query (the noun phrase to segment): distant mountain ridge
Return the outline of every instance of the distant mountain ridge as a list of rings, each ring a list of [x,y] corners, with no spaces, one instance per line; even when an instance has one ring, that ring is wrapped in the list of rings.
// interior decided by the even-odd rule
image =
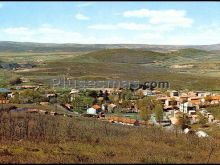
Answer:
[[[51,43],[44,43],[26,42],[22,42],[4,41],[0,41],[0,52],[51,52],[56,51],[61,52],[82,51],[91,51],[104,49],[125,48],[133,49],[134,48],[139,49],[143,49],[153,51],[167,51],[191,48],[199,49],[209,51],[220,51],[220,44],[204,45],[158,45],[138,44],[83,44],[67,43],[63,44]]]

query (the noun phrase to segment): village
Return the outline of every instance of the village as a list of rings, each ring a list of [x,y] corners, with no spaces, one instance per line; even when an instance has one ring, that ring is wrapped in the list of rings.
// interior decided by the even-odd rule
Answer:
[[[36,85],[26,85],[14,86],[10,88],[0,88],[1,98],[0,102],[2,111],[3,109],[13,112],[24,111],[30,113],[36,113],[54,115],[62,115],[66,117],[71,117],[76,116],[96,118],[100,120],[107,121],[114,124],[119,124],[131,126],[159,126],[171,129],[175,126],[179,126],[178,128],[184,133],[188,133],[193,132],[192,126],[200,123],[204,128],[208,125],[216,124],[219,125],[220,121],[211,113],[207,111],[206,107],[213,106],[220,106],[220,94],[204,91],[179,91],[175,90],[145,89],[143,87],[135,90],[119,88],[97,88],[75,89],[66,90],[61,92],[53,89],[49,89],[40,84]],[[204,137],[209,136],[203,131],[197,131],[198,136]],[[23,83],[28,83],[23,78]]]

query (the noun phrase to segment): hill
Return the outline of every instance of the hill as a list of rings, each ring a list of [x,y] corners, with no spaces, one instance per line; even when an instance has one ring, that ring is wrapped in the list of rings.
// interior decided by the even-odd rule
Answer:
[[[185,88],[203,90],[219,90],[219,74],[220,76],[219,63],[220,57],[218,53],[192,48],[187,48],[165,52],[150,51],[148,50],[137,48],[133,49],[123,48],[116,48],[112,49],[102,48],[102,50],[96,50],[84,52],[53,52],[51,49],[51,52],[31,53],[30,52],[26,53],[21,52],[19,53],[14,52],[0,53],[1,60],[6,63],[16,63],[21,64],[22,63],[36,64],[37,67],[28,69],[24,69],[20,68],[14,72],[22,77],[24,76],[37,83],[51,84],[52,79],[65,75],[73,79],[92,80],[118,80],[161,81],[169,81],[172,87],[176,89],[181,89]],[[4,73],[0,78],[0,79],[4,80]],[[42,59],[42,63],[38,61]]]
[[[63,44],[45,43],[41,43],[23,42],[17,42],[1,41],[0,44],[0,52],[69,52],[86,51],[90,51],[100,49],[102,49],[98,47],[93,45],[89,45],[73,44]]]
[[[210,139],[202,138],[198,138],[197,136],[174,133],[177,131],[168,131],[164,129],[155,127],[138,127],[118,125],[96,119],[92,119],[80,117],[74,117],[70,118],[62,116],[41,115],[31,114],[19,114],[23,112],[18,112],[18,114],[8,114],[4,113],[0,118],[4,122],[1,126],[0,160],[2,164],[19,163],[37,163],[55,163],[59,164],[72,163],[151,163],[155,164],[174,163],[218,163],[220,160],[219,153],[220,155],[219,140],[220,136],[217,127],[208,133],[216,140],[211,141]]]
[[[220,44],[206,45],[159,45],[139,44],[80,44],[68,43],[64,44],[48,43],[44,43],[24,42],[2,41],[0,41],[0,52],[64,52],[85,51],[91,51],[105,49],[123,48],[136,49],[143,49],[153,51],[162,51],[176,50],[188,48],[193,48],[197,49],[215,51],[220,50]]]
[[[107,49],[99,51],[92,52],[75,58],[74,61],[83,62],[96,62],[115,63],[119,63],[138,64],[142,64],[151,63],[155,61],[156,60],[164,60],[171,57],[168,54],[150,51],[137,49],[128,49],[122,48],[120,49]]]

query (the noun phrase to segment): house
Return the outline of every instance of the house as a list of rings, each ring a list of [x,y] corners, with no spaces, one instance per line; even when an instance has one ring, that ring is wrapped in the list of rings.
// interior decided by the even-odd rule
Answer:
[[[164,115],[169,118],[174,117],[175,110],[173,108],[172,110],[166,111],[164,111]]]
[[[195,114],[193,114],[189,116],[190,122],[190,124],[195,124],[199,122],[199,116]]]
[[[179,96],[179,92],[175,90],[172,90],[170,93],[170,97],[178,97]]]
[[[10,98],[14,98],[15,94],[14,92],[11,92],[7,94],[7,97]]]
[[[220,95],[212,95],[214,96],[210,96],[211,101],[210,104],[219,104],[220,102]]]
[[[70,93],[69,92],[70,96],[70,101],[76,100],[74,99],[78,96],[79,90],[75,89],[72,89]]]
[[[170,97],[164,96],[159,96],[158,98],[157,96],[157,101],[158,99],[161,103],[162,104],[164,105],[166,100]]]
[[[57,94],[51,93],[50,94],[46,94],[46,97],[49,98],[57,97]]]
[[[187,95],[190,97],[194,97],[198,96],[197,93],[193,91],[189,91]]]
[[[91,107],[97,110],[100,110],[102,108],[98,105],[96,104]]]
[[[188,102],[192,103],[192,105],[196,106],[196,109],[199,109],[200,105],[202,105],[203,101],[202,103],[202,98],[200,97],[189,97],[188,100]]]
[[[57,98],[57,94],[51,93],[47,94],[46,93],[46,97],[47,97],[49,102],[51,102],[51,98],[52,100]]]
[[[0,88],[0,94],[5,94],[8,95],[6,94],[11,93],[11,90],[10,90],[6,88]]]
[[[208,134],[206,132],[199,130],[201,131],[197,131],[195,134],[199,137],[208,137]]]
[[[180,96],[176,99],[178,102],[177,104],[178,106],[182,103],[187,102],[189,97],[187,96]]]
[[[16,86],[16,90],[27,89],[33,89],[38,88],[36,86],[28,85],[25,85],[21,86]]]
[[[164,115],[163,116],[162,122],[161,120],[159,124],[159,121],[158,121],[156,116],[154,112],[152,115],[151,113],[150,120],[149,119],[150,123],[157,125],[166,126],[170,126],[171,124],[171,120],[169,119]]]
[[[211,105],[215,105],[220,103],[220,101],[216,100],[212,100],[210,103]]]
[[[9,93],[11,93],[11,91],[9,89],[5,88],[0,88],[0,93],[1,95],[0,100],[0,104],[8,104],[9,102],[8,98],[7,98]]]
[[[196,94],[198,97],[202,97],[211,96],[211,92],[199,91],[197,91]]]
[[[186,93],[181,93],[180,97],[181,96],[184,97],[185,95],[185,97],[189,95]]]
[[[164,109],[172,109],[177,108],[177,101],[173,98],[168,98],[165,100]]]
[[[107,117],[106,117],[109,122],[113,123],[117,123],[125,125],[139,125],[140,124],[138,120],[125,117],[111,116]]]
[[[73,111],[73,106],[70,104],[67,103],[63,105],[64,108],[70,111]]]
[[[96,110],[96,109],[92,107],[87,109],[87,114],[92,115],[97,115]]]
[[[9,100],[4,99],[0,99],[0,104],[8,104],[9,102]]]
[[[37,109],[33,109],[29,108],[28,107],[27,112],[32,113],[38,113],[40,111]]]
[[[108,105],[107,108],[108,112],[112,112],[113,113],[116,107],[116,105],[112,103]]]
[[[162,92],[158,90],[153,90],[152,92],[157,95],[163,94],[162,93]]]
[[[208,114],[208,121],[209,123],[213,123],[213,122],[215,119],[213,115],[212,114]]]
[[[195,107],[192,103],[188,102],[184,102],[186,103],[181,103],[179,108],[180,112],[182,112],[190,115],[194,115],[196,112],[196,105]]]
[[[154,94],[151,90],[145,89],[147,90],[142,90],[144,96],[155,96],[155,92]]]
[[[214,116],[205,109],[201,109],[200,112],[204,117],[208,118],[208,122],[211,123],[213,123],[215,119]]]

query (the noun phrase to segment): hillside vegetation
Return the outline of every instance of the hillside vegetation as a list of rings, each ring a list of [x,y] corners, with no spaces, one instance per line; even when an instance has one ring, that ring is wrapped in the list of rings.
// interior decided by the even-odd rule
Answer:
[[[192,48],[210,51],[216,51],[220,50],[220,44],[206,45],[159,45],[139,44],[81,44],[67,43],[63,44],[49,43],[44,43],[24,42],[3,41],[0,41],[0,52],[57,52],[55,51],[62,52],[85,51],[99,50],[106,49],[124,48],[135,49],[142,49],[154,51],[164,51],[175,50]]]
[[[206,139],[201,139],[195,136],[191,135],[176,134],[175,132],[163,131],[162,129],[153,127],[151,128],[116,125],[94,119],[79,118],[75,117],[71,118],[60,116],[41,115],[31,114],[13,114],[1,113],[0,117],[2,122],[0,132],[1,136],[0,151],[0,157],[1,163],[216,163],[220,162],[219,137],[218,133],[212,137],[216,140]]]
[[[107,49],[105,50],[92,52],[78,57],[74,59],[74,61],[77,60],[77,62],[97,62],[116,63],[126,63],[131,64],[129,63],[136,64],[145,64],[154,62],[156,60],[165,60],[169,58],[171,58],[172,57],[164,53],[155,52],[143,50],[135,49]]]
[[[14,72],[15,73],[20,76],[24,76],[37,83],[51,84],[53,79],[64,75],[73,79],[94,80],[128,80],[151,81],[163,81],[170,82],[170,87],[177,89],[184,89],[184,88],[196,90],[219,90],[220,82],[220,69],[219,71],[220,64],[219,62],[220,58],[219,54],[207,51],[192,48],[182,49],[176,51],[164,52],[157,52],[141,49],[127,49],[123,48],[117,49],[108,49],[102,48],[102,50],[89,52],[61,52],[23,53],[0,53],[1,58],[5,62],[10,61],[11,63],[15,62],[19,63],[23,62],[34,64],[38,67],[30,69],[20,69]],[[183,66],[188,64],[192,65],[192,68],[174,68],[173,65]],[[0,83],[4,79],[2,74],[0,74]],[[37,62],[41,60],[42,64]]]

